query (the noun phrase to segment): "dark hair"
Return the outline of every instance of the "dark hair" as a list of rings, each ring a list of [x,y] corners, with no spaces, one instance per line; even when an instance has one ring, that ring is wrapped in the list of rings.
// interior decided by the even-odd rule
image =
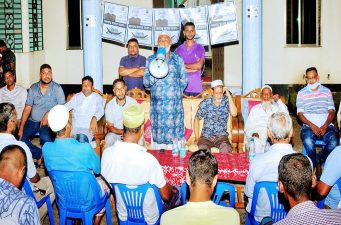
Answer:
[[[48,69],[52,70],[51,66],[48,64],[42,64],[40,67],[40,72],[44,69]]]
[[[113,85],[114,87],[116,83],[121,82],[125,85],[126,85],[124,80],[122,78],[118,78],[113,81]]]
[[[197,182],[198,182],[206,184],[211,187],[214,178],[218,173],[218,163],[216,159],[208,150],[200,149],[192,154],[189,160],[188,168],[188,172],[190,177],[191,183],[194,187]]]
[[[0,132],[5,132],[7,130],[7,126],[9,121],[12,117],[15,109],[14,105],[10,103],[1,103],[0,106]]]
[[[87,80],[91,82],[92,86],[93,84],[93,78],[92,77],[87,75],[88,76],[84,76],[82,79],[82,83]]]
[[[7,47],[6,43],[2,40],[0,40],[0,47]]]
[[[123,126],[124,133],[128,133],[137,134],[141,128],[144,124],[143,122],[141,125],[135,128],[129,128],[125,126]]]
[[[283,156],[280,162],[278,167],[279,179],[282,183],[286,192],[296,200],[303,196],[310,196],[311,191],[312,187],[312,168],[309,159],[305,156],[300,153],[295,153]]]
[[[132,38],[128,40],[127,44],[128,46],[130,42],[137,42],[135,43],[139,44],[137,39],[136,38]]]
[[[184,30],[187,26],[193,26],[195,29],[195,24],[192,22],[186,22],[184,26]]]
[[[7,154],[11,153],[17,150],[20,151],[23,156],[24,159],[23,164],[24,164],[23,166],[27,167],[27,158],[26,154],[24,150],[21,146],[17,145],[8,145],[4,147],[0,153],[0,163],[4,160],[8,159]]]
[[[317,74],[318,72],[316,68],[316,67],[310,67],[306,69],[306,74],[311,71],[315,71]]]

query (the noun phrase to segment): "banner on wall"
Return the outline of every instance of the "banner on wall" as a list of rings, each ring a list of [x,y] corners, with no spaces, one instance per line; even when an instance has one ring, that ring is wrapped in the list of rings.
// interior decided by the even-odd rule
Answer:
[[[199,6],[201,7],[187,8],[181,8],[179,9],[181,21],[182,25],[186,25],[184,24],[188,22],[193,22],[195,25],[196,30],[196,34],[194,38],[196,42],[200,44],[205,46],[209,45],[208,32],[207,14],[207,10],[206,6]]]
[[[102,38],[107,39],[121,43],[125,43],[126,39],[127,18],[129,10],[128,6],[121,5],[108,2],[104,3],[103,17],[103,21]]]
[[[128,21],[127,32],[127,41],[132,38],[136,38],[138,41],[140,45],[147,46],[152,46],[153,44],[153,37],[152,39],[153,32],[152,27],[153,29],[153,10],[151,9],[139,8],[133,7],[129,7]]]
[[[159,8],[161,9],[154,9],[154,45],[157,46],[157,39],[159,35],[163,32],[165,32],[169,34],[170,35],[172,39],[172,43],[177,43],[179,39],[179,35],[181,28],[180,21],[180,17],[178,9],[163,9]]]

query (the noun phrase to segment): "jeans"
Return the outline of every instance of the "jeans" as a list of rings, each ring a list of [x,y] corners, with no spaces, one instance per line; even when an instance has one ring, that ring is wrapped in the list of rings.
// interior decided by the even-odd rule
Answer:
[[[39,147],[32,144],[31,140],[36,136],[37,132],[39,133],[40,143],[41,147],[42,146],[47,142],[52,142],[52,134],[50,134],[50,131],[48,126],[44,126],[40,127],[40,122],[36,122],[29,120],[27,120],[24,127],[23,134],[21,141],[25,142],[30,149],[33,158],[36,159],[40,159],[42,155],[42,151]]]
[[[319,162],[324,163],[329,154],[335,147],[339,145],[339,139],[338,132],[334,126],[333,125],[329,125],[326,132],[324,136],[320,137],[319,137],[315,135],[310,127],[304,124],[302,127],[301,133],[301,137],[303,142],[304,147],[306,150],[307,154],[312,161],[315,168]],[[315,148],[315,144],[316,140],[322,140],[326,143],[326,147],[322,148],[322,153],[320,159],[317,159],[316,149]]]

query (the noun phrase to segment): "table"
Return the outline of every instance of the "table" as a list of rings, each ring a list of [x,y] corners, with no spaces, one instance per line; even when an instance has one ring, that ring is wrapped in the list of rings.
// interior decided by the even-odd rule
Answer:
[[[246,153],[215,153],[214,155],[218,162],[218,180],[245,182],[248,174],[249,166],[249,162],[248,157]],[[150,153],[156,157],[162,167],[164,174],[166,179],[170,184],[180,186],[185,179],[188,166],[188,160],[192,153],[189,151],[184,159],[180,159],[180,157],[176,157],[176,158],[172,156],[172,151],[167,150],[163,153],[159,153],[161,151],[151,150]]]

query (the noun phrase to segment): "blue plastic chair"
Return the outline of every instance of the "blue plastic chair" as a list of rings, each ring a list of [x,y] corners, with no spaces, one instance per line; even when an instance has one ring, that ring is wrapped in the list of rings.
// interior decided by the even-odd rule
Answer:
[[[276,222],[284,218],[287,214],[287,212],[283,204],[279,202],[278,193],[278,186],[277,182],[261,181],[263,182],[257,182],[254,188],[252,202],[250,213],[246,212],[245,221],[245,225],[253,225],[258,224],[260,223],[255,220],[255,214],[258,197],[260,191],[263,187],[267,193],[270,203],[271,210],[270,217]]]
[[[37,206],[37,208],[39,208],[46,203],[48,215],[49,217],[49,221],[51,225],[54,225],[54,219],[52,206],[51,199],[49,194],[45,196],[38,201],[36,199],[29,182],[27,179],[27,178],[24,179],[23,188],[26,194],[33,198]]]
[[[215,204],[227,207],[231,207],[234,208],[235,206],[235,189],[233,185],[228,183],[222,182],[217,182],[215,189],[212,196],[212,200]],[[186,204],[187,194],[188,192],[189,194],[189,188],[186,182],[183,182],[181,186],[181,199],[182,205]],[[226,191],[230,192],[229,193],[229,200],[230,204],[228,206],[225,201],[221,201],[221,198],[223,194]]]
[[[135,186],[128,185],[124,184],[114,184],[113,182],[112,186],[115,193],[116,212],[118,215],[117,206],[118,208],[118,203],[117,199],[116,192],[119,191],[127,210],[127,220],[123,221],[118,217],[120,216],[116,215],[120,225],[132,225],[147,224],[143,212],[143,203],[148,189],[151,188],[154,190],[155,197],[159,212],[159,217],[155,223],[159,225],[161,216],[163,212],[163,207],[162,200],[157,187],[148,183],[143,185]]]
[[[315,142],[315,146],[321,147],[323,151],[324,151],[327,144],[322,140],[316,140]],[[302,147],[302,154],[306,156],[307,156],[307,152],[303,144]]]
[[[87,225],[92,225],[94,215],[100,212],[103,207],[105,207],[106,219],[108,225],[112,225],[111,212],[111,208],[109,195],[107,192],[103,197],[101,189],[94,175],[88,172],[52,171],[48,171],[56,194],[56,200],[59,210],[60,224],[70,223],[72,219],[82,219],[82,224]]]
[[[324,206],[325,198],[317,202],[317,207],[321,209],[325,207]],[[340,196],[341,194],[341,178],[339,178],[336,183],[336,185],[337,185],[340,192]]]

